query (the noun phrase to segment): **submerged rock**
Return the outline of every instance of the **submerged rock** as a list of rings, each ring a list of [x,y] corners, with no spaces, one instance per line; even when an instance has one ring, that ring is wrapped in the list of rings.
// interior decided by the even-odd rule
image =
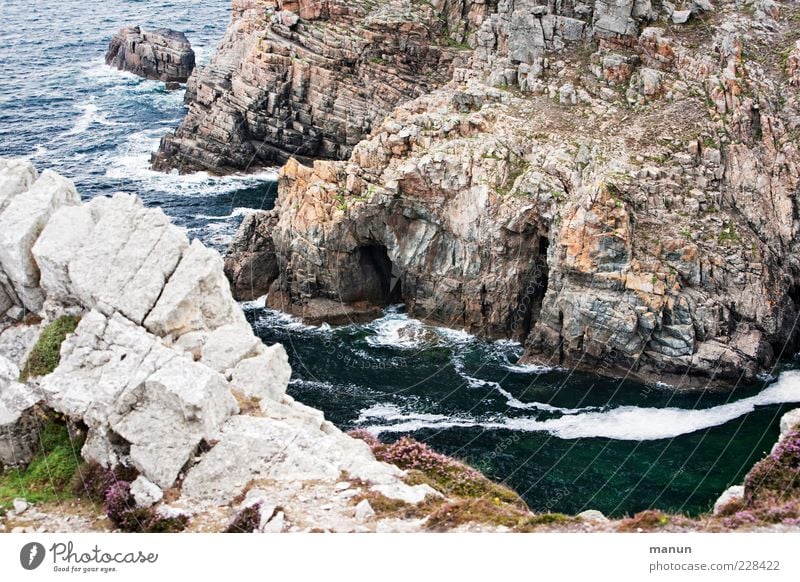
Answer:
[[[137,26],[131,26],[120,29],[110,42],[105,58],[107,64],[148,79],[164,81],[170,89],[176,83],[186,83],[195,67],[195,54],[187,38],[182,32],[166,29],[156,29],[152,31],[146,31]]]

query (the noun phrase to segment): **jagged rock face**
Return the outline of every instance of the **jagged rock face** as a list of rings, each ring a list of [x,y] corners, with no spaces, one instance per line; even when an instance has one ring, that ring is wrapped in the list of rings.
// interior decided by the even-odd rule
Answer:
[[[781,43],[798,9],[748,38],[764,52],[759,60],[742,58],[743,37],[752,24],[729,5],[699,30],[646,28],[626,49],[606,44],[592,57],[575,51],[542,78],[544,96],[515,94],[475,82],[454,84],[396,109],[344,162],[316,162],[311,168],[291,161],[282,171],[275,220],[265,222],[259,236],[272,236],[280,274],[270,289],[269,304],[304,315],[336,305],[332,318],[351,308],[403,299],[412,314],[493,336],[525,338],[526,359],[588,368],[595,372],[694,385],[710,379],[723,384],[751,377],[797,347],[798,288],[797,215],[800,157],[795,141],[800,124],[797,90],[790,85],[793,67]],[[578,99],[560,99],[568,79]]]
[[[376,137],[358,145],[348,166],[319,161],[311,169],[290,161],[282,171],[278,206],[280,217],[273,234],[282,276],[269,293],[270,304],[302,313],[319,298],[341,304],[382,304],[405,300],[413,314],[495,336],[524,336],[537,300],[541,301],[546,275],[543,271],[549,231],[544,216],[550,216],[552,197],[531,200],[494,193],[490,185],[501,183],[507,170],[506,160],[517,155],[491,136],[494,123],[489,113],[428,115],[435,106],[434,97],[402,109],[376,130]],[[432,146],[423,158],[403,159],[426,142]],[[447,135],[452,139],[436,140],[438,135]],[[499,91],[488,98],[499,98]]]
[[[303,493],[307,485],[332,496],[343,471],[389,497],[419,503],[429,494],[440,495],[427,485],[407,485],[399,468],[377,461],[366,443],[347,436],[325,419],[322,412],[300,404],[285,393],[292,372],[283,345],[265,346],[255,335],[232,296],[219,254],[196,241],[192,242],[157,209],[145,209],[138,198],[123,193],[82,204],[71,182],[47,170],[39,176],[30,163],[0,159],[0,222],[20,235],[12,241],[11,230],[3,230],[0,276],[12,306],[0,316],[0,466],[25,466],[37,452],[43,412],[55,411],[87,430],[81,457],[107,467],[126,466],[139,473],[131,489],[138,505],[170,514],[180,510],[164,505],[166,489],[184,512],[204,511],[209,519],[223,517],[254,480],[260,480],[263,495],[284,499],[284,510],[293,516],[314,512]],[[20,383],[18,366],[45,325],[67,313],[81,316],[77,329],[61,343],[59,364],[52,373]],[[42,324],[11,323],[6,315],[33,308],[35,298]],[[337,497],[341,509],[347,511],[348,501]]]
[[[476,71],[480,71],[489,84],[515,86],[524,91],[541,91],[542,80],[558,55],[566,49],[584,46],[591,38],[601,47],[609,49],[626,49],[635,46],[641,27],[658,16],[649,0],[597,0],[585,3],[572,1],[555,3],[536,0],[501,0],[494,11],[484,19],[470,41],[474,51],[470,69],[459,73],[459,79],[474,78]]]
[[[239,235],[229,250],[225,265],[225,275],[230,280],[233,294],[240,300],[251,301],[266,294],[271,284],[278,276],[279,272],[271,232],[277,220],[277,214],[270,212],[260,212],[247,215],[240,226]]]
[[[449,79],[452,63],[462,51],[448,46],[447,36],[435,9],[428,4],[401,0],[377,4],[359,0],[348,2],[277,2],[273,0],[234,0],[232,20],[215,57],[207,66],[198,68],[190,81],[186,96],[189,112],[175,134],[166,136],[152,161],[155,169],[204,170],[220,173],[285,162],[289,156],[345,159],[355,144],[368,135],[373,125],[383,119],[397,104],[426,93]]]
[[[27,465],[32,459],[38,447],[38,432],[41,420],[38,416],[36,406],[42,399],[17,381],[20,373],[17,366],[0,354],[0,467],[17,467]]]
[[[145,31],[136,26],[121,28],[111,40],[105,58],[107,64],[148,79],[159,80],[169,84],[187,82],[195,66],[195,55],[187,38],[182,32],[166,29],[158,29],[151,31]]]
[[[62,359],[56,371],[43,379],[41,385],[50,406],[72,418],[83,420],[90,429],[83,456],[107,466],[114,466],[128,459],[146,477],[161,487],[169,488],[202,439],[211,439],[215,431],[238,407],[222,375],[166,346],[157,338],[117,313],[108,318],[97,311],[92,311],[83,317],[75,333],[62,345]],[[87,367],[87,357],[96,363]]]

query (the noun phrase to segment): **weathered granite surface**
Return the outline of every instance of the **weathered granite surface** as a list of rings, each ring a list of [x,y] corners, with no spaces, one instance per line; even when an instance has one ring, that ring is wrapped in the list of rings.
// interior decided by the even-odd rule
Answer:
[[[332,527],[348,531],[359,525],[351,497],[336,497],[334,488],[344,474],[362,487],[414,504],[437,492],[427,485],[407,485],[399,468],[376,460],[369,446],[334,427],[321,413],[285,395],[292,370],[282,344],[266,346],[255,335],[232,296],[220,255],[171,224],[160,209],[145,208],[137,197],[123,193],[82,204],[71,182],[47,170],[40,175],[30,163],[0,159],[0,225],[0,279],[6,303],[0,317],[0,466],[24,467],[38,450],[42,424],[58,416],[86,434],[80,457],[107,467],[124,467],[137,474],[131,491],[137,503],[164,515],[202,515],[202,522],[219,531],[226,526],[244,494],[258,481],[262,495],[281,501],[283,517],[269,524],[273,532],[303,521],[319,504],[303,496],[308,486],[333,500]],[[20,364],[44,327],[64,314],[81,316],[76,330],[60,344],[60,361],[53,372],[20,382]],[[421,527],[414,520],[401,520],[395,529]],[[379,520],[371,520],[365,531],[378,527]]]

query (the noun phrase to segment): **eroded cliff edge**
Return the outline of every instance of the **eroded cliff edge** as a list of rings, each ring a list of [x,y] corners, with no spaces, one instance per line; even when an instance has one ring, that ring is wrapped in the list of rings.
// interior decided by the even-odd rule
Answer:
[[[276,210],[247,219],[227,266],[237,294],[269,293],[270,305],[319,320],[344,321],[392,301],[404,301],[413,315],[494,337],[511,337],[524,341],[527,360],[589,368],[604,374],[666,381],[680,386],[747,380],[796,350],[798,307],[797,210],[799,105],[797,4],[755,2],[752,11],[724,1],[715,7],[693,5],[694,17],[685,25],[674,25],[676,8],[630,2],[598,3],[585,16],[575,7],[540,6],[527,2],[503,2],[479,21],[467,39],[473,50],[468,66],[456,68],[449,85],[397,107],[343,162],[289,163],[282,169]],[[268,267],[251,268],[254,256]]]
[[[157,531],[180,524],[207,531],[223,531],[240,510],[253,512],[249,532],[314,529],[351,530],[418,530],[419,520],[393,519],[380,525],[368,503],[357,505],[367,495],[411,506],[443,495],[425,483],[407,484],[405,471],[375,458],[368,445],[343,433],[324,418],[323,413],[295,401],[285,393],[291,372],[283,345],[266,346],[256,337],[230,292],[220,255],[172,224],[160,209],[145,208],[137,197],[123,193],[82,203],[73,183],[48,169],[40,174],[28,161],[0,159],[0,450],[0,511],[7,509],[9,487],[25,495],[50,490],[55,498],[69,488],[70,466],[79,492],[91,492],[91,516],[104,509],[116,526],[126,530]],[[51,459],[44,482],[28,489],[25,467],[46,453],[51,433],[64,433],[62,459]],[[327,500],[327,509],[320,509],[319,498]]]
[[[217,53],[208,65],[198,68],[191,77],[185,98],[190,109],[178,130],[162,139],[159,150],[153,157],[153,167],[163,170],[227,172],[286,162],[289,157],[344,159],[361,139],[398,104],[428,92],[450,79],[453,67],[465,51],[458,41],[464,34],[449,31],[448,24],[430,4],[420,2],[320,1],[232,0],[232,20]]]

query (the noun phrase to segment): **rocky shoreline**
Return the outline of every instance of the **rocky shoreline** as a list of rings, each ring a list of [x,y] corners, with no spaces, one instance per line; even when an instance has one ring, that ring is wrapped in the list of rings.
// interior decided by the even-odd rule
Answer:
[[[797,259],[800,105],[797,89],[797,5],[780,2],[751,14],[732,1],[690,10],[692,20],[676,25],[677,8],[630,2],[558,9],[518,1],[490,5],[464,4],[462,12],[477,15],[461,23],[469,49],[447,85],[395,107],[385,118],[374,118],[371,133],[336,160],[291,159],[282,167],[276,209],[245,221],[226,261],[237,297],[248,298],[269,292],[269,304],[315,321],[361,320],[390,302],[404,302],[412,316],[491,337],[516,339],[525,343],[524,361],[581,368],[610,376],[665,382],[679,388],[725,387],[752,380],[797,350],[799,267]],[[179,134],[198,118],[193,105]],[[234,59],[234,54],[223,46],[216,59]],[[266,114],[254,104],[249,114]],[[197,129],[192,140],[211,132]]]
[[[3,316],[0,325],[0,406],[1,464],[10,475],[30,465],[41,454],[42,432],[66,425],[80,483],[110,480],[111,485],[101,487],[100,500],[107,509],[113,504],[112,491],[134,505],[130,510],[148,510],[163,518],[198,517],[210,529],[222,529],[243,502],[274,506],[261,526],[280,531],[292,518],[301,521],[318,499],[327,498],[337,510],[319,519],[318,527],[354,528],[360,525],[350,496],[342,494],[353,480],[362,484],[360,489],[414,505],[439,494],[427,484],[406,485],[403,470],[375,459],[368,446],[338,430],[318,411],[302,405],[284,393],[291,373],[282,345],[265,346],[253,334],[224,277],[221,257],[171,224],[160,209],[146,209],[136,197],[124,193],[83,204],[71,182],[47,169],[40,176],[29,162],[0,159],[0,283]]]

